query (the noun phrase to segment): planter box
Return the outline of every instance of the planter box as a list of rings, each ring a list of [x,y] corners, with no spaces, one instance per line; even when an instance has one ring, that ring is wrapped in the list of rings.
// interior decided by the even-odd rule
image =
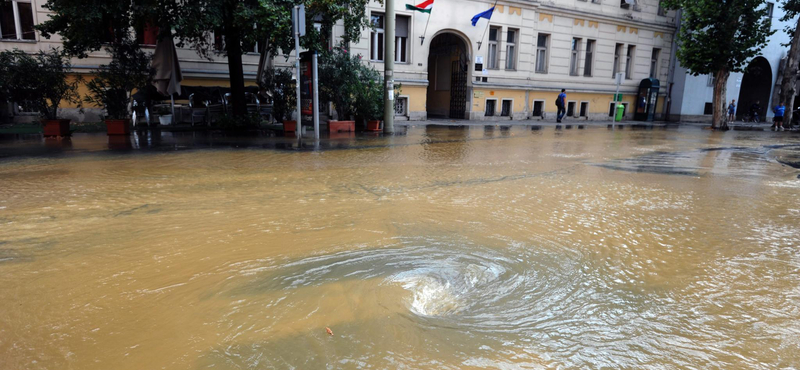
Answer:
[[[106,119],[105,122],[107,126],[107,135],[130,135],[131,129],[130,131],[131,121],[128,119],[124,119],[120,120],[114,119]]]
[[[171,115],[163,115],[159,116],[159,121],[160,125],[168,125],[172,124],[173,119],[172,121],[173,116]]]
[[[65,137],[71,135],[70,128],[70,119],[58,119],[56,120],[44,120],[44,126],[43,133],[45,137]]]
[[[381,131],[381,121],[379,120],[370,120],[372,121],[367,121],[366,130],[367,131]]]
[[[291,120],[287,121],[283,121],[283,127],[285,132],[296,132],[297,126],[296,121],[294,120]]]
[[[355,121],[337,121],[331,120],[328,124],[329,133],[333,133],[345,131],[350,132],[355,132]]]

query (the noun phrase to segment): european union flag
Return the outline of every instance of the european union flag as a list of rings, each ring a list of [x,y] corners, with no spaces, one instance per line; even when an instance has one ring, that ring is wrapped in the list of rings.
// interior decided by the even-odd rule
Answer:
[[[490,19],[492,15],[495,8],[495,6],[492,7],[486,11],[477,14],[473,17],[471,21],[473,26],[476,26],[477,23],[480,18],[485,18],[488,20]]]

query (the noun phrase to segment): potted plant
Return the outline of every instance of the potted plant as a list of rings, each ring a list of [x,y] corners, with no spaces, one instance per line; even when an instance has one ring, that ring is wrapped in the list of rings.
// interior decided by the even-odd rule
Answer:
[[[155,113],[158,115],[159,123],[161,125],[170,125],[173,121],[173,116],[170,107],[162,106],[161,106],[157,108]]]
[[[374,68],[364,67],[359,71],[361,84],[358,87],[355,106],[356,114],[360,121],[366,120],[365,131],[380,131],[380,125],[384,115],[383,84],[383,80],[380,75]]]
[[[352,119],[356,110],[357,97],[362,85],[361,76],[367,67],[361,64],[361,56],[351,56],[343,47],[337,47],[329,52],[322,54],[319,68],[320,90],[321,100],[332,102],[336,111],[339,120],[329,120],[329,132],[353,131],[356,123]]]
[[[78,86],[82,79],[78,74],[70,79],[68,75],[71,68],[70,60],[57,48],[49,51],[41,51],[33,56],[17,50],[3,52],[4,64],[8,63],[5,85],[7,85],[8,95],[12,100],[19,103],[24,102],[28,108],[40,112],[44,126],[43,132],[46,137],[62,137],[70,135],[70,119],[59,119],[58,110],[61,103],[80,103],[80,97],[78,93]]]
[[[291,120],[291,116],[296,107],[296,101],[295,82],[292,77],[292,73],[287,69],[278,69],[270,67],[264,70],[262,77],[259,82],[260,88],[270,96],[273,104],[272,110],[272,114],[277,122],[282,122],[286,132],[295,132],[297,126],[295,120]]]
[[[131,123],[129,107],[133,90],[149,85],[152,79],[153,73],[150,67],[150,56],[143,52],[135,41],[128,39],[124,39],[106,48],[112,56],[112,62],[98,70],[94,79],[87,83],[89,94],[83,101],[105,108],[105,120],[108,135],[129,135]]]

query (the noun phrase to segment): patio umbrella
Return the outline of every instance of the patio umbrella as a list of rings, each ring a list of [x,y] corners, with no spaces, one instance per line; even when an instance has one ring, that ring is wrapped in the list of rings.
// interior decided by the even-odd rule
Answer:
[[[175,45],[171,36],[158,41],[152,61],[152,66],[155,70],[154,84],[159,92],[162,94],[170,96],[173,117],[175,117],[174,110],[174,94],[181,94],[181,87],[182,75]]]

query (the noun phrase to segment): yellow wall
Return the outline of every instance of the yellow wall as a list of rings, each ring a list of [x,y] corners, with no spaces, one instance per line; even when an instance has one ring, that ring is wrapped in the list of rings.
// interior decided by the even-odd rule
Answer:
[[[485,89],[473,88],[473,100],[472,112],[485,112],[485,103],[487,99],[496,99],[497,102],[495,106],[496,114],[499,115],[503,99],[513,99],[512,113],[520,113],[525,111],[525,91],[521,90],[507,90]]]
[[[230,87],[230,81],[227,79],[203,79],[189,78],[183,80],[181,83],[182,86],[208,86],[212,87],[216,86],[223,87]],[[82,102],[84,97],[88,96],[89,92],[88,88],[86,87],[86,83],[92,80],[94,76],[90,74],[82,74],[83,82],[78,85],[78,92]],[[59,108],[78,108],[78,104],[63,102],[63,100]],[[77,75],[72,74],[67,77],[67,82],[71,83],[75,81]],[[81,103],[84,108],[98,108],[96,105],[84,103]],[[255,81],[245,81],[245,86],[253,86],[257,85]]]
[[[408,112],[426,112],[426,106],[427,86],[414,86],[402,85],[400,95],[408,96]]]
[[[500,111],[502,99],[514,99],[513,113],[522,113],[525,109],[525,91],[521,90],[506,90],[475,88],[473,91],[473,99],[472,112],[481,112],[485,111],[485,103],[487,99],[497,99],[496,111]],[[613,94],[603,93],[573,93],[566,91],[567,95],[566,102],[576,102],[576,114],[580,108],[580,103],[585,102],[589,102],[588,114],[608,114],[609,106],[613,99]],[[557,112],[557,108],[555,102],[559,92],[546,91],[530,91],[528,98],[528,112],[533,112],[533,100],[544,100],[544,112],[551,113]],[[623,95],[623,102],[628,103],[629,107],[627,113],[632,113],[635,96],[631,94]],[[659,100],[659,110],[663,109],[663,96]]]

